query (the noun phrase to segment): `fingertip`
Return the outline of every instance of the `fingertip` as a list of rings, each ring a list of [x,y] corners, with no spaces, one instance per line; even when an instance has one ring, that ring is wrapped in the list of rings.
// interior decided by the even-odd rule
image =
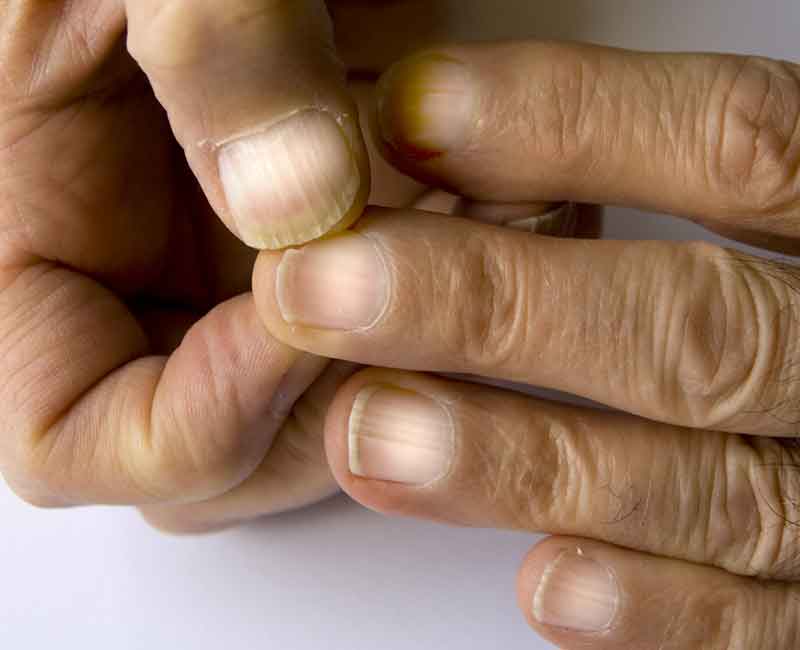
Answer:
[[[440,418],[441,408],[438,404],[439,384],[436,379],[420,374],[371,367],[356,374],[339,389],[328,411],[325,428],[326,451],[333,476],[342,489],[355,500],[369,508],[385,514],[420,516],[441,520],[448,513],[434,513],[428,498],[442,474],[446,474],[452,454],[449,447],[453,443],[448,421]],[[414,436],[415,423],[423,423],[425,442],[401,451],[393,434],[392,419],[404,435]],[[391,417],[389,422],[367,409],[368,399],[373,402],[369,409],[391,402]],[[383,447],[387,445],[393,446],[390,456]],[[364,432],[365,421],[370,431]]]
[[[477,93],[468,67],[454,57],[439,51],[426,51],[412,56],[395,64],[379,80],[377,94],[377,124],[382,140],[399,153],[411,160],[426,161],[462,147],[469,138],[477,101]]]
[[[517,577],[517,599],[519,608],[530,626],[541,635],[554,642],[568,645],[578,639],[588,640],[611,629],[618,618],[621,593],[617,578],[609,561],[614,559],[614,550],[605,544],[586,539],[555,536],[546,538],[535,545],[524,559]]]
[[[325,238],[302,247],[279,252],[263,251],[257,260],[253,275],[253,287],[259,313],[267,329],[278,339],[291,346],[330,357],[359,361],[358,352],[364,345],[364,338],[385,313],[390,300],[391,280],[384,257],[373,240],[357,232],[348,232]]]
[[[390,380],[381,369],[369,368],[355,374],[339,388],[328,410],[325,422],[324,434],[326,454],[334,479],[347,494],[363,505],[372,509],[385,512],[389,504],[382,499],[379,482],[368,481],[351,472],[351,456],[349,446],[349,437],[351,416],[358,397],[366,387],[384,384]]]
[[[355,117],[336,119],[335,115],[319,110],[306,108],[261,130],[225,143],[217,151],[219,174],[227,211],[235,231],[251,248],[276,250],[302,244],[349,227],[363,212],[370,189],[369,165],[365,163],[366,153],[359,129],[350,123]]]
[[[157,0],[127,0],[129,50],[149,77],[160,101],[170,116],[171,127],[212,207],[235,235],[254,249],[282,249],[347,229],[361,214],[370,194],[370,166],[356,104],[347,87],[342,63],[335,54],[331,21],[323,1],[279,3],[232,0],[223,5],[212,0],[171,2],[167,9]]]

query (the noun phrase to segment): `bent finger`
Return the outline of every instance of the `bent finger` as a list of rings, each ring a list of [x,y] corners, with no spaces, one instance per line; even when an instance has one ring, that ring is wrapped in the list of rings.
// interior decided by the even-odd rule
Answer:
[[[317,502],[340,491],[331,473],[324,449],[324,423],[326,412],[338,389],[356,371],[356,365],[334,362],[303,394],[282,427],[267,455],[257,469],[243,483],[232,490],[211,500],[193,503],[147,506],[141,509],[146,520],[158,529],[175,534],[192,534],[212,532],[236,526],[257,518],[300,508]]]
[[[8,274],[0,298],[0,398],[5,406],[0,416],[3,432],[1,462],[4,476],[19,495],[38,505],[132,504],[209,499],[240,484],[261,462],[294,401],[322,369],[268,335],[262,327],[250,294],[227,301],[196,323],[169,357],[150,354],[150,343],[141,327],[118,298],[95,282],[72,271],[43,262]]]

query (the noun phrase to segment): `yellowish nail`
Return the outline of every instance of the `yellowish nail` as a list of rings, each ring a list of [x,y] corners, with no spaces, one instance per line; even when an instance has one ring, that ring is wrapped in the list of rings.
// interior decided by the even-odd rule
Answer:
[[[477,100],[476,87],[469,68],[455,59],[438,53],[423,53],[397,64],[384,74],[378,85],[378,117],[382,138],[401,154],[415,158],[429,158],[462,148],[468,140],[474,125]]]
[[[222,146],[219,152],[220,177],[232,217],[244,242],[257,249],[278,249],[311,241],[329,232],[346,217],[353,207],[362,184],[358,167],[351,147],[341,127],[331,115],[317,110],[308,110],[296,114],[262,132],[236,139]]]

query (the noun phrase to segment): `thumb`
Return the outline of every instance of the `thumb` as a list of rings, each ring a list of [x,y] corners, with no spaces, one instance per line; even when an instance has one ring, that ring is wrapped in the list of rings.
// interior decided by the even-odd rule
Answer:
[[[169,115],[173,130],[213,208],[233,232],[254,249],[279,248],[299,244],[347,227],[359,216],[369,193],[369,165],[358,123],[357,110],[347,90],[345,72],[335,53],[332,25],[322,0],[127,0],[128,49],[148,76],[157,96]]]

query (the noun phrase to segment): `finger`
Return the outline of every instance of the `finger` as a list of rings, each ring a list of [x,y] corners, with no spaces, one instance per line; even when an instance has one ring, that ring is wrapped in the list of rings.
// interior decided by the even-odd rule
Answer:
[[[398,64],[382,78],[378,119],[389,156],[407,172],[475,199],[500,201],[563,200],[602,204],[620,204],[692,217],[708,225],[769,234],[765,241],[783,246],[800,236],[800,128],[800,68],[795,64],[751,57],[641,53],[587,45],[528,42],[509,44],[455,45],[429,51]]]
[[[71,271],[44,263],[0,275],[0,378],[1,427],[2,431],[0,462],[4,476],[19,495],[38,505],[63,505],[92,503],[143,503],[202,500],[232,489],[252,473],[267,452],[293,401],[315,377],[313,367],[293,370],[302,356],[266,335],[249,294],[221,305],[193,326],[171,357],[149,355],[149,343],[139,325],[118,299],[98,284]]]
[[[601,540],[659,555],[716,566],[741,575],[794,579],[798,577],[797,503],[800,490],[797,446],[784,446],[775,439],[752,440],[728,434],[694,431],[618,414],[543,401],[498,389],[390,370],[373,369],[358,374],[340,389],[326,419],[326,451],[335,479],[351,497],[378,512],[418,517],[464,525],[574,535]]]
[[[303,394],[282,427],[267,455],[254,473],[240,485],[229,492],[210,500],[188,504],[147,506],[141,510],[148,522],[162,531],[178,534],[192,534],[218,531],[245,523],[256,518],[301,508],[320,501],[337,493],[340,489],[331,474],[325,453],[323,435],[325,414],[339,387],[354,373],[356,366],[344,363],[333,363]]]
[[[565,650],[615,650],[619,649],[658,650],[669,647],[684,650],[747,648],[771,648],[785,650],[796,647],[799,633],[798,588],[792,584],[758,581],[731,575],[720,570],[629,551],[589,540],[572,538],[551,538],[536,546],[525,560],[518,579],[518,602],[526,618],[536,631]]]
[[[214,209],[241,239],[255,248],[279,248],[301,243],[348,226],[359,216],[369,193],[369,165],[358,123],[357,109],[347,90],[344,72],[335,54],[331,24],[323,0],[276,2],[272,0],[127,0],[129,50],[147,74],[170,119],[175,134]]]
[[[364,134],[369,159],[372,181],[369,204],[386,207],[403,208],[411,206],[417,197],[424,193],[426,188],[418,182],[398,170],[387,162],[380,152],[380,143],[376,139],[374,131],[367,130]],[[375,95],[375,81],[351,80],[349,86],[359,108],[359,115],[368,116],[374,111]]]
[[[0,71],[0,96],[3,100],[0,110],[14,112],[24,108],[30,111],[56,108],[85,93],[89,85],[102,86],[107,84],[124,69],[124,65],[102,66],[116,49],[124,32],[125,22],[124,10],[118,1],[95,0],[39,2],[28,0],[4,2],[0,16]]]
[[[800,299],[797,270],[704,244],[579,241],[541,237],[451,217],[376,210],[359,226],[359,232],[282,254],[261,254],[253,277],[258,311],[270,331],[286,344],[321,355],[372,365],[468,374],[526,383],[568,392],[656,420],[700,428],[778,435],[796,435],[800,386],[792,377],[797,362],[795,345]]]
[[[515,204],[462,202],[452,214],[472,218],[485,223],[501,225],[524,232],[553,236],[570,237],[578,231],[580,207],[570,202],[553,204],[549,203]]]

